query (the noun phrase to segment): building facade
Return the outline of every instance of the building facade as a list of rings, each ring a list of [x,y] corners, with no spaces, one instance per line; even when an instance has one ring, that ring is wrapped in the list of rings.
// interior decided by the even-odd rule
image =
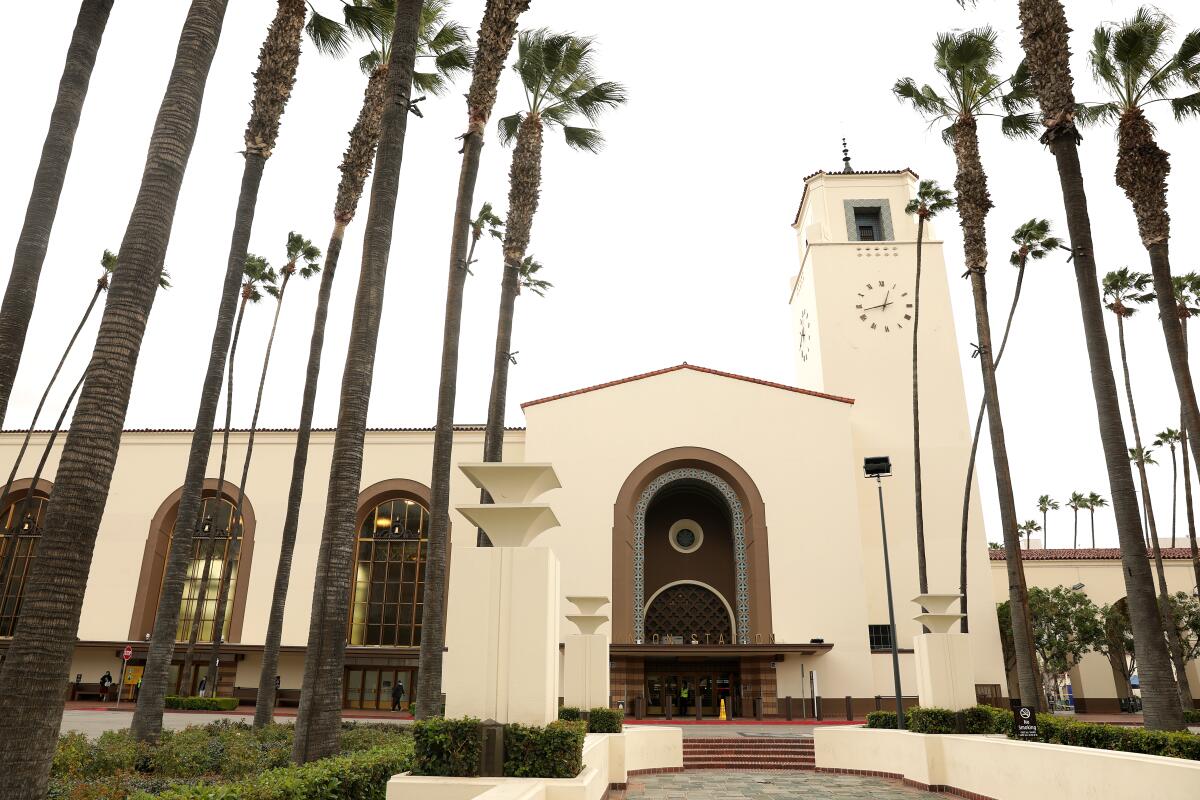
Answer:
[[[784,713],[779,698],[823,698],[826,714],[864,713],[893,691],[877,485],[862,474],[864,456],[890,455],[894,473],[883,481],[905,695],[916,694],[911,648],[918,590],[914,503],[911,334],[915,305],[915,220],[902,211],[915,192],[916,174],[903,170],[809,175],[795,219],[800,264],[784,295],[795,320],[796,387],[684,364],[524,403],[525,427],[506,431],[505,460],[552,463],[563,487],[546,496],[562,524],[536,542],[554,550],[562,566],[563,636],[574,632],[565,596],[610,596],[611,702],[641,705],[653,716],[684,697],[710,715],[723,699],[735,713]],[[387,708],[396,682],[413,688],[421,628],[432,431],[396,428],[367,434],[348,617],[344,700],[349,707]],[[175,679],[179,692],[196,691],[200,668],[184,664],[185,643],[195,630],[206,663],[222,574],[229,575],[227,624],[222,636],[219,693],[251,698],[258,681],[294,448],[294,431],[259,431],[241,521],[230,520],[240,487],[210,480],[196,533],[176,652]],[[119,670],[121,649],[130,644],[135,675],[153,624],[190,441],[190,431],[126,431],[95,551],[69,682],[93,683],[104,670]],[[962,481],[971,437],[941,242],[926,225],[921,295],[921,418],[926,557],[931,592],[953,592],[958,585]],[[333,431],[314,432],[285,618],[279,680],[286,699],[300,687]],[[24,578],[35,561],[41,511],[51,492],[58,450],[54,448],[40,484],[19,480],[5,501],[5,573],[0,576],[0,655],[17,617]],[[980,699],[1000,699],[1005,681],[982,519],[974,510],[968,528],[971,631],[975,682]],[[481,461],[482,430],[464,426],[455,433],[455,462]],[[475,547],[475,528],[454,512],[449,590],[455,592],[454,549]],[[479,491],[457,470],[452,474],[451,504],[475,502]],[[247,434],[232,433],[230,464],[241,464]],[[21,436],[0,435],[0,452],[11,464]]]

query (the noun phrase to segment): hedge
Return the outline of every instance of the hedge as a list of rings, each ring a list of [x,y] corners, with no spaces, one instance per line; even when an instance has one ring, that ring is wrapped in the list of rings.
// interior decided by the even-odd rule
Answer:
[[[504,777],[573,778],[579,775],[583,770],[582,753],[587,727],[581,722],[558,720],[544,727],[515,724],[506,725],[504,732]]]
[[[558,711],[558,719],[565,721],[580,721],[582,718],[582,713],[580,708],[572,706],[561,706]]]
[[[990,706],[979,705],[962,711],[966,732],[970,734],[1010,734],[1013,728],[1012,712]],[[906,710],[906,727],[910,732],[932,734],[948,734],[957,732],[956,713],[947,709],[914,707]],[[867,714],[867,728],[896,729],[896,713],[891,711],[874,711]]]
[[[1200,709],[1188,710],[1183,711],[1185,723],[1192,725],[1200,725]]]
[[[866,719],[866,727],[870,728],[885,729],[896,729],[896,713],[892,711],[886,711],[880,710],[867,713]],[[906,713],[906,723],[908,719],[908,715]]]
[[[1169,732],[1122,726],[1080,722],[1045,714],[1037,714],[1038,741],[1067,745],[1188,759],[1200,761],[1200,737],[1187,731]]]
[[[477,777],[479,773],[482,747],[480,720],[468,717],[459,719],[432,718],[416,722],[413,726],[414,746],[413,773],[419,775],[430,775],[454,777]]]
[[[384,800],[387,784],[392,776],[409,769],[412,753],[406,748],[392,747],[375,749],[346,756],[331,757],[300,766],[286,767],[268,771],[247,780],[217,785],[204,785],[174,788],[154,795],[139,793],[133,796],[133,800],[148,800],[154,796],[163,800]]]
[[[238,699],[222,697],[167,696],[163,700],[165,709],[192,710],[230,711],[237,708],[239,703]]]
[[[587,731],[591,733],[620,733],[623,728],[623,710],[598,707],[590,709],[588,721]]]

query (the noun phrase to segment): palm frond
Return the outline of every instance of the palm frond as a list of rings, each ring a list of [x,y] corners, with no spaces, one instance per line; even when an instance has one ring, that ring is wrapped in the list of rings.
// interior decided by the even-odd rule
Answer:
[[[1005,115],[1001,121],[1001,131],[1007,138],[1035,138],[1039,136],[1043,129],[1040,115],[1033,112]]]
[[[381,40],[390,36],[394,21],[395,7],[392,1],[369,0],[368,2],[343,2],[343,15],[344,25],[350,34],[357,38],[372,40]]]
[[[568,145],[574,149],[596,153],[604,147],[604,137],[598,130],[591,128],[563,126],[564,139]]]
[[[1191,116],[1200,116],[1200,91],[1184,97],[1171,99],[1170,103],[1174,117],[1178,121],[1182,121]]]
[[[347,51],[349,44],[349,37],[344,26],[312,9],[305,30],[310,39],[321,53],[335,57],[341,57]]]
[[[109,250],[105,249],[100,260],[103,271],[107,274],[112,274],[118,263],[118,259],[116,254]]]
[[[172,288],[172,282],[171,275],[165,267],[160,272],[158,283],[158,287],[165,290]]]
[[[918,87],[912,78],[905,77],[897,81],[893,87],[893,93],[902,101],[907,101],[920,113],[935,120],[944,117],[951,116],[953,111],[947,101],[943,98],[928,84]]]
[[[1000,98],[1001,105],[1006,114],[1016,114],[1024,111],[1032,106],[1037,98],[1028,67],[1026,61],[1023,59],[1007,82],[1008,89]]]
[[[383,62],[383,54],[378,50],[372,50],[359,58],[359,65],[360,69],[364,74],[371,75]]]
[[[1105,102],[1107,103],[1077,104],[1076,109],[1076,118],[1082,126],[1090,126],[1105,123],[1113,123],[1119,118],[1121,111],[1117,103],[1113,102]]]
[[[505,117],[500,118],[497,123],[499,140],[502,145],[507,146],[514,142],[521,124],[525,116],[525,112],[519,112]]]

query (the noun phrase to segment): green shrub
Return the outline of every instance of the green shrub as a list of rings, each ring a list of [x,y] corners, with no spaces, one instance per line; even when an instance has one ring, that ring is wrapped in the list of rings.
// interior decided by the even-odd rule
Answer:
[[[348,754],[365,751],[381,747],[411,747],[412,736],[406,728],[398,725],[386,723],[351,723],[343,722],[340,750],[342,754]]]
[[[581,722],[559,720],[544,727],[510,724],[505,726],[504,739],[504,777],[575,778],[583,769],[582,753],[587,727]]]
[[[590,709],[587,730],[591,733],[620,733],[623,728],[623,711],[619,709],[613,709],[601,707]]]
[[[482,746],[480,721],[474,718],[448,719],[437,717],[417,722],[413,725],[414,753],[414,774],[456,777],[476,777],[479,772]]]
[[[1011,711],[985,705],[978,705],[963,711],[964,715],[967,734],[1010,734],[1013,729],[1013,716]]]
[[[918,707],[910,710],[907,717],[907,727],[911,732],[929,734],[950,734],[956,732],[956,721],[955,712],[948,709],[929,707],[922,708]]]
[[[239,703],[238,698],[210,697],[194,697],[168,696],[163,699],[165,709],[189,710],[230,711],[236,709]]]
[[[580,708],[572,706],[563,706],[558,709],[558,719],[565,721],[580,721],[582,718],[582,713]]]
[[[1200,725],[1200,709],[1184,710],[1184,718],[1186,724],[1193,725]]]
[[[324,759],[300,766],[275,769],[246,780],[219,785],[180,787],[155,795],[162,800],[384,800],[387,782],[393,775],[407,770],[411,762],[411,750],[406,747],[378,748],[355,754]],[[149,800],[150,794],[137,794],[133,800]]]
[[[1200,761],[1200,736],[1186,732],[1149,731],[1140,728],[1080,722],[1045,714],[1037,714],[1038,741],[1067,745],[1188,759]]]
[[[866,726],[869,728],[892,729],[896,729],[896,713],[892,711],[885,711],[881,710],[868,713],[866,719]],[[906,722],[911,712],[911,708],[906,715]]]

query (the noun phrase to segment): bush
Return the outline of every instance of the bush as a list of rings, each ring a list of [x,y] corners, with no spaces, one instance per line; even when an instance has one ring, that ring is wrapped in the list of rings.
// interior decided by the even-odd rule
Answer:
[[[504,739],[505,754],[504,777],[573,778],[579,775],[583,768],[582,751],[587,729],[582,722],[559,720],[544,727],[510,724],[505,726]]]
[[[1186,732],[1149,731],[1140,728],[1079,722],[1046,714],[1037,714],[1038,741],[1067,745],[1188,759],[1200,761],[1200,736]]]
[[[1010,734],[1013,729],[1013,715],[1011,711],[981,704],[964,711],[966,727],[966,732],[970,734]]]
[[[345,756],[332,757],[296,767],[285,767],[268,771],[250,779],[221,785],[179,787],[157,794],[159,800],[384,800],[387,783],[393,775],[408,769],[411,762],[411,749],[407,747],[385,747]],[[148,800],[152,795],[140,794],[134,796],[134,800]]]
[[[911,732],[929,734],[951,734],[956,732],[956,713],[948,709],[930,707],[924,708],[917,707],[909,710],[907,720],[907,727]]]
[[[591,733],[620,733],[623,728],[623,711],[619,709],[613,709],[601,707],[590,709],[587,730]],[[560,712],[560,720],[563,718]]]
[[[1187,710],[1183,711],[1185,723],[1192,725],[1200,725],[1200,709],[1195,709],[1193,710]]]
[[[897,729],[896,717],[896,713],[892,711],[885,711],[881,710],[867,713],[866,724],[867,728],[890,729]],[[908,715],[905,716],[907,721]]]
[[[558,719],[565,721],[580,721],[582,718],[582,713],[580,708],[572,706],[563,706],[558,709]]]
[[[194,697],[168,696],[163,699],[165,709],[188,710],[230,711],[237,708],[239,701],[235,698],[211,697]]]
[[[458,719],[433,718],[416,722],[413,726],[414,750],[413,774],[457,777],[476,777],[479,773],[482,745],[479,719],[469,718]]]

